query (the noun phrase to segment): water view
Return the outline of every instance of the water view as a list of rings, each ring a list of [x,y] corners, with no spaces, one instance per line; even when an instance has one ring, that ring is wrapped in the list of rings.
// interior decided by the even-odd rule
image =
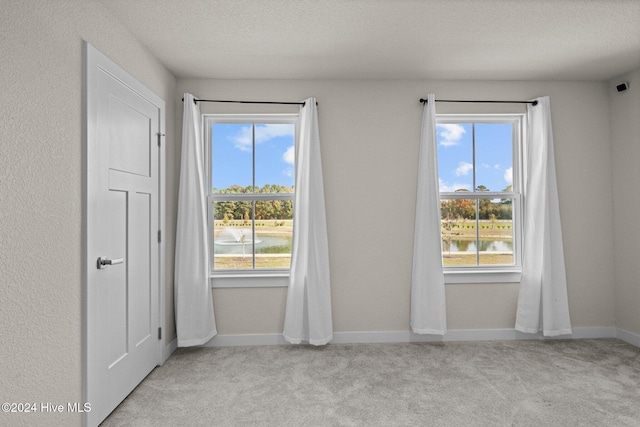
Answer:
[[[215,270],[230,270],[262,268],[289,269],[291,260],[292,240],[292,225],[290,220],[273,223],[260,223],[259,227],[256,223],[255,238],[250,227],[243,226],[224,226],[221,221],[217,221],[220,225],[214,234],[213,254]]]
[[[481,240],[477,242],[474,240],[451,240],[451,242],[443,242],[443,251],[448,252],[470,252],[475,253],[476,251],[485,252],[513,252],[513,245],[512,241],[498,240]]]

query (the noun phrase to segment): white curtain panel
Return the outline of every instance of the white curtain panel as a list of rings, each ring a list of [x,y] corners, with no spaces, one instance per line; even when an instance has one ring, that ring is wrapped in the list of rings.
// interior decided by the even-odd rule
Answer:
[[[535,333],[542,331],[544,336],[556,336],[572,333],[568,302],[565,267],[557,188],[553,138],[549,97],[540,97],[536,106],[529,105],[527,113],[528,135],[525,150],[525,187],[523,269],[515,329],[527,333]]]
[[[204,344],[217,334],[213,308],[212,294],[209,279],[209,255],[206,201],[204,177],[204,149],[202,137],[202,121],[199,107],[194,101],[193,95],[184,93],[184,104],[181,163],[177,223],[175,263],[175,309],[178,346],[183,347]]]
[[[294,224],[291,267],[283,335],[287,342],[298,344],[306,341],[313,345],[324,345],[331,341],[333,337],[328,243],[323,182],[316,99],[312,97],[305,100],[300,112],[298,127],[299,134],[295,149],[295,169]]]
[[[436,118],[435,95],[429,93],[423,114],[419,158],[413,260],[411,298],[411,328],[414,333],[425,334],[444,335],[446,331],[446,312],[444,278],[442,262],[442,245],[440,217],[439,181],[437,163]]]

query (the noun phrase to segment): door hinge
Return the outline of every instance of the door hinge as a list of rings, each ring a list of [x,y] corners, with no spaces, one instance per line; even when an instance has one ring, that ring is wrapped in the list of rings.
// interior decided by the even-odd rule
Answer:
[[[162,338],[162,329],[160,326],[158,329],[158,340],[161,340]]]
[[[158,230],[157,236],[158,242],[159,243],[161,243],[162,239],[161,230]]]
[[[161,144],[161,138],[165,136],[165,134],[159,133],[157,133],[157,144],[160,148]]]

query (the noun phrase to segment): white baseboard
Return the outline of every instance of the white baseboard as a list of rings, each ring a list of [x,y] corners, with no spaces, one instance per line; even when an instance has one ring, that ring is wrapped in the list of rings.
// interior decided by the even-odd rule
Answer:
[[[365,343],[420,342],[449,342],[472,341],[496,341],[546,339],[578,339],[601,338],[611,338],[616,337],[616,328],[594,327],[579,327],[573,329],[573,334],[551,338],[545,337],[541,333],[535,334],[527,334],[519,332],[512,328],[498,329],[467,329],[449,330],[445,336],[415,334],[408,331],[388,332],[354,332],[334,333],[334,339],[331,343]]]
[[[640,348],[640,334],[638,334],[622,329],[618,328],[616,336],[617,338],[630,344]]]
[[[425,335],[414,334],[409,331],[335,332],[331,344],[382,343],[432,342],[479,341],[537,340],[542,339],[585,339],[608,338],[619,338],[633,345],[634,334],[627,332],[629,340],[619,337],[616,327],[577,327],[572,329],[574,334],[550,338],[543,337],[541,333],[535,334],[527,334],[519,332],[514,329],[469,329],[449,330],[445,336]],[[231,334],[216,336],[204,345],[208,347],[279,345],[289,345],[280,334]],[[635,335],[635,339],[640,343],[640,336]]]
[[[215,336],[209,341],[202,346],[208,347],[220,347],[243,346],[253,346],[276,345],[288,345],[289,343],[284,340],[282,334],[238,334],[220,335],[221,334]]]

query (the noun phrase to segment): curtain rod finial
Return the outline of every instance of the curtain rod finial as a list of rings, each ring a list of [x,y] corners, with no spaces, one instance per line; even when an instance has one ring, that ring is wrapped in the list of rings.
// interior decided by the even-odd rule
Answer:
[[[428,101],[427,99],[421,98],[420,98],[419,102],[425,104],[423,103],[427,103]]]
[[[532,102],[532,106],[535,106],[539,103],[537,102],[539,101],[535,100]]]

